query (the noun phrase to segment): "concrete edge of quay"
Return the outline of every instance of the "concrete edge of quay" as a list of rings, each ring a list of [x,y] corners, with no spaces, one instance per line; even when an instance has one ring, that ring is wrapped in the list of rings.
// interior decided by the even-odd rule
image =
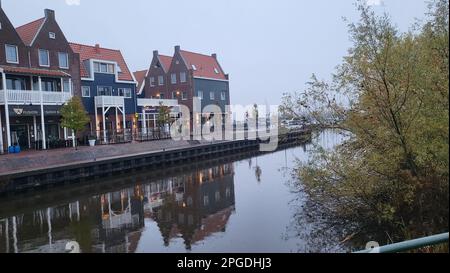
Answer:
[[[45,168],[2,174],[0,176],[0,196],[55,187],[59,185],[66,185],[79,183],[92,179],[106,177],[114,173],[123,173],[127,171],[139,169],[146,167],[164,167],[176,164],[189,164],[191,160],[201,160],[220,155],[236,153],[254,150],[258,150],[262,141],[258,140],[237,140],[233,141],[224,141],[207,144],[201,144],[190,147],[183,147],[117,156],[95,160],[83,161],[79,161],[69,164],[55,165]],[[300,144],[311,140],[312,130],[304,130],[306,131],[290,132],[279,136],[279,147],[289,143]]]

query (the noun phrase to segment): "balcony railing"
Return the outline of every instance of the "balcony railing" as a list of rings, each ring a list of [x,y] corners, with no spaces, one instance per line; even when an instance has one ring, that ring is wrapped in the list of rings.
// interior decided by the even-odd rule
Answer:
[[[170,107],[178,106],[178,100],[174,99],[138,99],[137,102],[138,106],[145,107],[155,107],[160,106],[160,102],[161,103],[165,106]]]
[[[42,101],[44,105],[61,105],[65,103],[71,99],[72,95],[68,92],[55,91],[55,92],[44,91],[40,92],[41,91],[19,90],[6,90],[6,95],[8,104],[30,104],[39,105],[41,102],[41,92],[42,94]],[[5,91],[0,89],[0,104],[5,104]]]
[[[124,105],[124,97],[118,96],[96,96],[95,98],[95,102],[98,108],[99,107],[123,107]]]

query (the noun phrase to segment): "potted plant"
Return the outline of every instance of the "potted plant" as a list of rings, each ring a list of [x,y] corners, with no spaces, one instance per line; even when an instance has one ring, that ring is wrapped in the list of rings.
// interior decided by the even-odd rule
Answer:
[[[91,134],[88,138],[89,144],[89,146],[93,147],[94,145],[95,147],[96,141],[96,137],[92,135]]]

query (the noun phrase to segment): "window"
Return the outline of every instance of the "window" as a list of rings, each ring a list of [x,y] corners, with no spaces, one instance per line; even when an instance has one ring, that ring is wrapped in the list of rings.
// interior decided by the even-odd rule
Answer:
[[[64,79],[63,82],[63,87],[62,91],[65,92],[69,92],[71,91],[70,82],[68,79]]]
[[[2,29],[2,25],[0,21],[0,31]]]
[[[112,87],[100,86],[98,86],[97,93],[98,96],[112,96]]]
[[[122,96],[126,98],[131,98],[132,96],[131,89],[129,88],[119,88],[118,91],[119,96]]]
[[[215,95],[214,91],[211,91],[210,94],[210,100],[214,100],[215,99]]]
[[[214,68],[214,72],[217,74],[219,74],[219,70],[216,68]]]
[[[57,86],[60,81],[52,80],[46,80],[42,79],[41,84],[42,91],[54,92],[57,91]]]
[[[40,66],[44,66],[49,67],[50,65],[49,54],[49,50],[39,49],[39,64]]]
[[[56,38],[56,34],[53,32],[49,32],[49,38],[51,39],[55,39]]]
[[[162,76],[158,76],[158,84],[161,85],[159,86],[164,85],[164,77]]]
[[[90,87],[88,86],[82,86],[82,97],[90,97]]]
[[[226,93],[227,92],[223,91],[221,93],[221,100],[224,100],[222,101],[226,100]]]
[[[192,63],[192,68],[195,72],[197,70],[196,66],[193,64]]]
[[[102,63],[98,62],[94,62],[94,72],[99,73],[114,74],[114,65],[112,64]]]
[[[6,83],[7,89],[14,90],[25,90],[26,88],[25,89],[26,84],[24,79],[22,78],[7,78]]]
[[[221,192],[217,191],[215,193],[215,201],[218,202],[220,201],[221,195],[220,197],[220,193]]]
[[[188,96],[187,97],[187,93],[188,92],[184,91],[182,93],[182,100],[187,100]]]
[[[172,94],[172,99],[176,99],[177,97],[177,92],[173,91]]]
[[[160,93],[162,94],[159,94],[159,99],[164,99],[165,97],[164,93]]]
[[[60,68],[64,68],[68,69],[69,67],[68,55],[67,53],[59,52],[58,55],[59,62],[59,66]]]
[[[181,72],[180,75],[180,82],[185,83],[186,81],[186,73],[185,72]]]
[[[176,75],[177,74],[173,73],[171,75],[171,82],[172,84],[176,84],[177,82]]]
[[[203,91],[198,91],[198,97],[201,99],[199,100],[203,100]]]
[[[9,63],[19,63],[18,56],[18,47],[14,45],[5,45],[6,57],[6,61]]]
[[[150,77],[150,86],[153,87],[155,86],[155,77]]]

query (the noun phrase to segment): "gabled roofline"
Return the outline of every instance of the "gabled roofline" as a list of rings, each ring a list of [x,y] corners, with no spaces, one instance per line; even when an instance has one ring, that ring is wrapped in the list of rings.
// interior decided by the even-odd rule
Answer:
[[[43,20],[41,25],[38,29],[38,30],[33,38],[33,39],[30,45],[31,46],[33,45],[35,41],[38,36],[38,35],[41,31],[44,25],[47,21],[47,19],[45,16],[44,20]],[[39,19],[40,20],[43,18]]]

